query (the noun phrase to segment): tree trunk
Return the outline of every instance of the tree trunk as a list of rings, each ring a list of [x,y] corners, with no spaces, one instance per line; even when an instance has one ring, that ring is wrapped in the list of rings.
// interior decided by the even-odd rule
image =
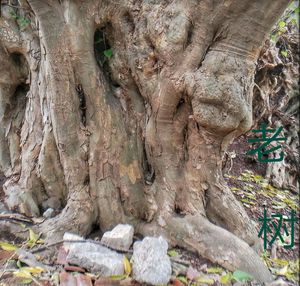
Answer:
[[[240,269],[248,272],[260,281],[271,281],[271,275],[254,250],[258,246],[257,231],[240,203],[236,200],[223,179],[221,168],[222,156],[232,139],[250,129],[252,122],[252,94],[255,63],[260,47],[273,24],[287,6],[288,1],[237,1],[195,1],[123,1],[19,0],[14,9],[3,2],[0,21],[0,70],[0,166],[7,179],[4,187],[9,207],[31,216],[36,216],[49,207],[62,211],[59,215],[44,222],[40,227],[49,240],[57,239],[67,230],[86,236],[97,223],[104,232],[119,223],[130,223],[143,235],[162,234],[173,244],[192,250],[231,270]],[[31,23],[25,24],[30,17]]]

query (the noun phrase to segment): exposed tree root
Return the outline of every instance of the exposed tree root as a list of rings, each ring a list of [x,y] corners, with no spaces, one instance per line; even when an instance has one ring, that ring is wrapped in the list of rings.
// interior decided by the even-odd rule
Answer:
[[[166,225],[162,227],[156,223],[148,224],[141,224],[137,227],[137,231],[143,235],[157,235],[162,234],[172,245],[176,245],[195,252],[211,261],[220,265],[232,271],[239,269],[250,274],[259,282],[268,282],[272,281],[272,275],[254,250],[245,242],[226,230],[211,223],[207,219],[200,215],[192,216],[188,215],[184,217],[171,216],[165,219]]]
[[[70,232],[82,235],[86,235],[91,232],[92,226],[95,221],[96,215],[94,211],[95,210],[94,201],[86,198],[87,194],[87,187],[84,188],[76,198],[76,200],[71,199],[70,197],[66,206],[60,214],[53,218],[49,219],[45,221],[41,224],[37,226],[37,232],[42,232],[46,237],[47,242],[51,243],[60,240],[65,232]]]
[[[253,222],[249,217],[243,207],[241,203],[237,200],[229,189],[224,182],[224,185],[216,185],[212,188],[208,190],[207,201],[207,205],[206,209],[208,218],[213,222],[219,226],[227,230],[246,242],[256,250],[259,251],[258,252],[262,250],[262,244],[260,240],[257,236],[257,231]]]

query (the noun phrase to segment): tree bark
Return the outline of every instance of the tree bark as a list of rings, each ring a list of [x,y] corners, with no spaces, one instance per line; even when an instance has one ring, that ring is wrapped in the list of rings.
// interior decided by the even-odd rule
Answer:
[[[252,122],[252,98],[254,65],[262,43],[277,18],[283,13],[289,1],[183,1],[83,1],[29,0],[20,2],[20,6],[13,10],[16,16],[12,18],[7,5],[2,5],[0,23],[0,70],[0,166],[7,179],[4,187],[9,207],[30,216],[36,216],[49,207],[62,210],[59,215],[44,222],[40,227],[50,241],[56,239],[66,231],[87,235],[96,223],[104,232],[121,222],[132,223],[140,234],[163,234],[172,244],[188,248],[231,270],[240,269],[248,272],[261,282],[271,281],[272,276],[253,249],[258,247],[257,231],[240,203],[236,200],[224,181],[221,170],[222,156],[232,139],[250,129]],[[103,35],[102,41],[113,50],[113,56],[101,61],[95,40],[97,32]],[[31,19],[30,25],[22,27],[20,19]]]

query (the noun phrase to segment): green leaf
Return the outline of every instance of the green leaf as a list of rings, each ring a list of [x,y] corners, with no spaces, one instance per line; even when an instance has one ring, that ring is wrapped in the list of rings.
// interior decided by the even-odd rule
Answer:
[[[271,39],[273,42],[277,42],[277,36],[275,35],[271,35]]]
[[[220,278],[220,282],[223,284],[227,284],[231,282],[232,278],[232,274],[230,273],[226,273],[228,274],[224,275]]]
[[[30,19],[26,18],[19,18],[18,17],[17,22],[21,29],[23,29],[27,27],[30,23]]]
[[[36,233],[33,233],[35,232],[31,229],[29,229],[29,239],[32,241],[37,241],[39,237]]]
[[[181,281],[183,283],[187,285],[188,285],[188,281],[186,277],[184,276],[178,276],[177,279]]]
[[[127,275],[113,275],[108,277],[111,279],[114,280],[123,280],[127,278]]]
[[[31,248],[35,246],[37,244],[44,244],[45,241],[39,238],[41,236],[37,234],[31,229],[29,229],[29,239],[27,243],[27,245]]]
[[[3,250],[10,251],[14,251],[18,249],[18,247],[12,244],[5,242],[0,242],[0,246]]]
[[[26,278],[28,279],[23,279],[20,283],[25,285],[30,284],[31,284],[33,280],[30,278]]]
[[[287,57],[288,55],[288,51],[284,50],[280,50],[282,51],[280,52],[282,56]]]
[[[281,20],[281,22],[280,20],[278,24],[280,28],[283,28],[287,25],[286,24],[285,22]]]
[[[96,40],[94,44],[98,44],[104,41],[104,39],[100,38],[97,40]]]
[[[109,59],[113,56],[113,53],[112,49],[108,49],[103,52],[105,57]]]
[[[11,18],[16,19],[18,18],[17,13],[16,15],[15,11],[11,10],[9,13],[11,17]]]
[[[212,268],[207,268],[207,273],[212,273],[221,274],[224,270],[222,268],[218,267],[210,267]]]
[[[300,13],[300,7],[298,7],[293,11],[296,13]]]
[[[298,25],[298,23],[297,19],[293,18],[292,17],[291,21],[294,25]]]
[[[168,250],[168,255],[171,257],[179,256],[179,253],[175,250],[170,250],[169,252]]]
[[[234,272],[232,277],[237,281],[242,281],[240,282],[249,281],[253,279],[253,278],[254,277],[249,274],[245,272],[238,270],[237,270]]]

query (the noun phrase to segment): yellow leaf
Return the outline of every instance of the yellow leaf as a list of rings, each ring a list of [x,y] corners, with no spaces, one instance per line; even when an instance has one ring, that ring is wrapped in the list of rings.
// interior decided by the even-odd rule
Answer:
[[[35,233],[34,232],[32,229],[29,229],[29,237],[30,241],[35,242],[38,240],[39,237],[40,236]]]
[[[256,183],[261,182],[264,178],[262,176],[258,175],[254,175],[254,177],[253,178]]]
[[[220,278],[220,282],[223,284],[229,284],[227,283],[231,282],[232,278],[232,274],[230,273],[226,273],[228,274],[224,275]]]
[[[113,280],[118,280],[116,281],[120,280],[123,280],[127,278],[127,275],[113,275],[108,277]]]
[[[169,250],[167,254],[171,257],[179,256],[179,253],[175,250],[170,250],[170,252]]]
[[[3,250],[10,251],[14,251],[18,249],[18,247],[12,244],[5,242],[0,242],[0,246]]]
[[[286,260],[275,258],[273,259],[271,259],[271,261],[280,266],[285,266],[289,264],[290,263]]]
[[[207,273],[214,273],[221,274],[224,270],[222,268],[216,267],[212,267],[207,269]]]
[[[285,266],[276,272],[276,275],[279,275],[286,276],[286,275],[288,272],[288,265]]]
[[[205,284],[211,285],[215,283],[214,279],[202,277],[201,277],[197,279],[197,282]]]
[[[22,270],[17,271],[13,272],[13,274],[15,277],[24,278],[30,278],[32,277],[30,272],[29,272]]]
[[[22,271],[28,272],[33,274],[37,274],[41,273],[45,271],[43,268],[39,267],[22,267],[21,270]]]
[[[44,242],[44,240],[38,238],[41,237],[38,234],[34,233],[35,232],[31,229],[29,229],[29,239],[27,243],[27,245],[31,248],[35,246],[37,244],[43,244]]]
[[[125,255],[124,257],[124,261],[123,259],[125,273],[128,277],[131,273],[132,269],[131,270],[131,265],[127,257]]]

